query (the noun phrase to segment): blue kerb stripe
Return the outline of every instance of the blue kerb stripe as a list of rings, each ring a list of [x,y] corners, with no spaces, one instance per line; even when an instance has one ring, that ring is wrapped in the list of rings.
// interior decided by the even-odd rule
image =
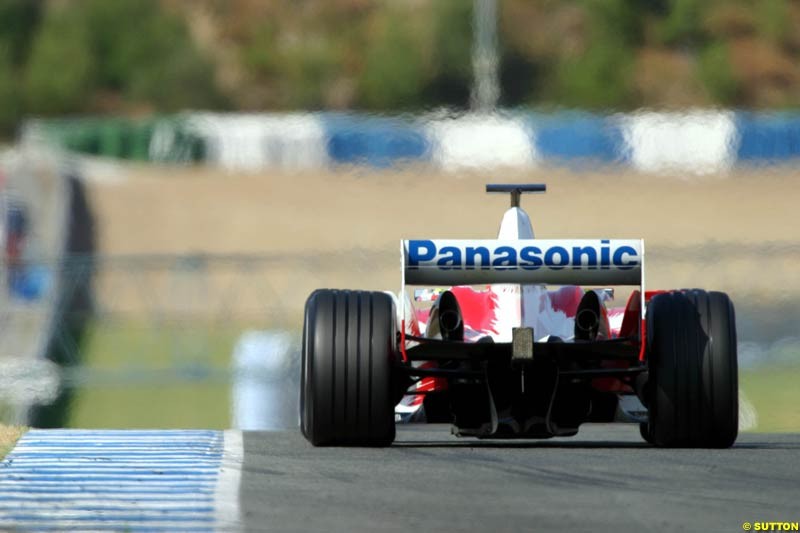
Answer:
[[[127,531],[131,532],[138,531],[145,531],[153,533],[167,530],[164,526],[151,524],[145,525],[120,524],[121,521],[108,521],[102,524],[92,524],[91,526],[93,531]],[[34,521],[23,526],[28,531],[85,531],[87,527],[85,524],[77,525],[49,525]],[[188,525],[182,525],[175,530],[187,533],[200,532],[206,531],[210,532],[215,530],[210,526],[198,526]],[[6,524],[0,521],[0,527],[13,527]]]
[[[138,477],[150,475],[155,476],[167,475],[174,476],[178,475],[185,476],[205,476],[212,475],[216,477],[217,467],[199,467],[195,469],[176,469],[167,467],[159,469],[148,467],[140,467],[116,468],[108,466],[104,468],[99,468],[93,465],[92,468],[87,468],[79,467],[81,474],[104,474],[108,475],[119,474],[131,476],[134,475]],[[26,467],[15,467],[15,474],[36,475],[60,475],[73,474],[77,468],[72,466],[59,468]]]
[[[184,476],[171,476],[167,477],[145,476],[128,476],[121,478],[113,475],[103,476],[105,475],[78,477],[70,477],[47,475],[32,475],[24,474],[15,474],[9,475],[9,479],[21,481],[58,481],[66,483],[78,483],[83,481],[87,482],[96,481],[116,481],[123,480],[138,481],[144,483],[148,481],[159,481],[159,479],[170,480],[189,479]],[[215,477],[210,480],[216,480]]]
[[[11,495],[0,492],[0,505],[10,502],[55,502],[64,503],[63,489],[60,493],[51,492],[40,495],[27,494],[24,496]],[[104,494],[104,501],[109,502],[126,502],[137,501],[142,493],[138,493],[125,496],[114,494]],[[192,497],[201,503],[214,501],[210,494],[203,497]],[[160,495],[165,492],[158,492],[149,495],[155,501],[164,502]],[[86,496],[70,490],[71,497],[74,498],[81,496],[85,496],[79,501],[87,500]],[[176,498],[175,502],[185,501]],[[97,491],[92,491],[92,498]],[[187,498],[186,501],[193,501]]]
[[[51,464],[60,466],[65,465],[93,465],[97,466],[113,464],[121,464],[134,466],[138,464],[156,465],[163,464],[196,466],[194,465],[211,464],[216,465],[217,463],[213,458],[205,457],[184,458],[176,459],[169,456],[155,456],[151,459],[136,458],[124,461],[107,459],[101,459],[74,457],[68,458],[58,458],[52,459],[36,457],[24,457],[16,456],[13,460],[14,464],[19,465],[36,465]]]
[[[180,436],[199,435],[204,435],[208,437],[217,437],[222,438],[221,432],[217,430],[195,429],[31,429],[23,438],[33,435],[39,434],[44,435],[71,435],[84,436],[88,435],[109,436],[119,435],[134,436],[142,434],[161,437],[168,437],[174,435]]]
[[[160,455],[172,457],[207,457],[211,456],[216,457],[220,454],[216,452],[211,452],[200,454],[192,452],[173,452],[161,454],[149,453],[139,453],[132,451],[128,452],[124,451],[117,452],[113,452],[106,450],[84,450],[65,452],[21,452],[23,457],[84,457],[91,452],[92,457],[134,457],[138,458],[145,457],[159,457]],[[6,462],[13,462],[17,455],[10,455],[6,458]]]
[[[185,531],[211,531],[214,519],[213,495],[220,466],[224,441],[222,432],[203,430],[114,430],[108,431],[82,430],[32,430],[20,439],[18,445],[0,464],[0,527],[44,530],[99,529],[121,524],[132,531],[174,529]],[[96,501],[79,495],[83,492],[98,496]],[[54,509],[53,503],[63,504]]]
[[[163,526],[154,527],[153,525],[143,526],[136,526],[127,524],[123,527],[118,527],[116,522],[108,522],[102,525],[92,524],[92,530],[111,531],[143,531],[154,532],[166,530]],[[25,527],[31,530],[38,531],[82,531],[86,529],[85,525],[76,525],[72,526],[62,525],[53,526],[40,523],[34,523],[32,524],[26,524]],[[214,531],[212,527],[198,526],[187,526],[181,525],[179,530],[186,533],[202,532],[207,531]],[[0,521],[0,527],[8,527],[1,522]]]
[[[199,499],[212,497],[214,492],[214,488],[199,486],[195,487],[189,486],[181,486],[177,487],[161,486],[157,488],[144,488],[138,487],[134,490],[127,491],[117,486],[105,485],[98,487],[90,487],[82,484],[82,492],[93,493],[105,493],[115,495],[121,498],[130,493],[130,497],[139,494],[143,495],[170,494],[176,493],[184,495],[188,492],[198,495]],[[22,488],[12,491],[0,491],[0,499],[5,492],[36,494],[55,494],[74,493],[78,492],[75,488],[59,486],[51,488],[47,487],[26,486],[23,490]]]
[[[192,448],[200,448],[205,449],[214,447],[214,443],[198,443],[193,440],[163,442],[156,439],[148,440],[144,441],[140,440],[127,440],[123,439],[107,441],[99,440],[79,440],[75,439],[67,440],[45,440],[37,439],[28,441],[21,442],[20,445],[26,447],[66,447],[70,446],[81,447],[86,447],[90,446],[97,447],[118,446],[123,445],[129,447],[140,447],[157,446],[165,448],[185,447]]]
[[[177,466],[164,463],[154,466],[143,464],[133,465],[129,464],[117,465],[108,463],[104,464],[60,465],[42,465],[21,463],[14,466],[14,472],[23,472],[45,474],[71,474],[77,470],[83,473],[101,473],[114,474],[112,473],[143,475],[206,475],[217,472],[218,465],[183,465]]]
[[[81,504],[78,502],[69,502],[69,506],[59,506],[58,511],[77,512],[97,512],[110,513],[123,512],[128,513],[137,511],[132,509],[130,505],[113,505],[105,503],[101,505]],[[148,511],[152,513],[158,512],[170,516],[174,513],[212,513],[214,509],[213,505],[209,505],[207,501],[201,504],[193,505],[179,505],[168,507],[161,507]],[[0,512],[7,507],[19,512],[19,504],[9,505],[0,502]]]
[[[62,515],[57,519],[73,522],[97,522],[99,523],[108,522],[199,522],[210,521],[201,516],[187,515],[176,515],[164,509],[163,516],[143,516],[128,512],[128,514],[96,516],[81,516],[79,513],[73,516],[67,515]],[[6,520],[19,521],[39,521],[48,519],[49,514],[46,510],[39,514],[9,514],[5,516],[0,516],[0,523],[6,522]],[[86,528],[93,527],[89,524],[85,524]],[[64,513],[63,508],[59,513]]]

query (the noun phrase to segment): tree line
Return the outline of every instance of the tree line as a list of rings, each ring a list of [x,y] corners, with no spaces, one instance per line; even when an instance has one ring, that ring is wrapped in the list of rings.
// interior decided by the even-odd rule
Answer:
[[[23,117],[83,114],[142,115],[188,109],[245,110],[348,110],[395,112],[469,108],[472,79],[473,0],[271,0],[0,0],[0,130],[9,136]],[[543,108],[557,106],[606,110],[627,110],[643,107],[680,108],[698,106],[781,109],[800,105],[800,3],[784,0],[498,0],[499,71],[502,106]]]

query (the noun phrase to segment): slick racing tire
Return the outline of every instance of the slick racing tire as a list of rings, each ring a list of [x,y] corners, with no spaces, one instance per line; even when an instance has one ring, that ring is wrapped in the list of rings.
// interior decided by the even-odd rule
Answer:
[[[650,426],[646,423],[640,423],[639,426],[640,435],[644,441],[650,444],[654,444],[650,430]]]
[[[324,289],[313,292],[306,303],[302,353],[301,406],[301,425],[304,436],[314,445],[389,446],[395,438],[394,399],[393,365],[396,353],[396,322],[394,301],[386,293]]]
[[[648,389],[649,429],[647,433],[655,445],[665,447],[725,448],[732,446],[738,434],[738,391],[737,346],[734,309],[729,297],[725,293],[692,290],[660,294],[654,297],[647,307],[647,332],[649,379]]]

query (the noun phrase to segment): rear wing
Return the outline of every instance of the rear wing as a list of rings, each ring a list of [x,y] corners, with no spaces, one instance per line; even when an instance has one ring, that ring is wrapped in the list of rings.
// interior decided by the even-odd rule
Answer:
[[[405,351],[406,320],[414,319],[406,314],[406,285],[448,285],[510,284],[597,285],[639,285],[640,338],[645,339],[645,305],[644,240],[597,239],[563,240],[524,239],[517,240],[401,240],[402,287],[400,303],[401,331],[400,347],[404,360],[408,360]],[[644,341],[640,349],[640,360],[644,360]]]
[[[403,285],[470,285],[499,283],[522,284],[586,285],[639,285],[644,286],[644,244],[642,240],[596,239],[552,240],[531,239],[527,240],[404,240],[401,245],[403,277]]]

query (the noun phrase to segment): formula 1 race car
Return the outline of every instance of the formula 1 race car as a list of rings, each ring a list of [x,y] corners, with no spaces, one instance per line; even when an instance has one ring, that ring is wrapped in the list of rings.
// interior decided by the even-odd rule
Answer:
[[[738,434],[737,340],[733,305],[726,293],[698,290],[645,291],[644,244],[642,240],[598,239],[536,240],[528,215],[520,207],[521,193],[545,192],[545,185],[487,185],[487,192],[511,193],[511,207],[504,215],[497,240],[406,240],[401,243],[402,279],[400,294],[323,289],[313,292],[306,302],[302,352],[301,421],[303,435],[314,445],[384,446],[393,443],[397,422],[450,422],[455,435],[483,438],[545,438],[575,435],[584,422],[624,422],[638,424],[645,441],[663,447],[731,447]],[[608,307],[617,287],[631,291],[624,308]],[[407,285],[430,287],[415,290],[413,302]]]

